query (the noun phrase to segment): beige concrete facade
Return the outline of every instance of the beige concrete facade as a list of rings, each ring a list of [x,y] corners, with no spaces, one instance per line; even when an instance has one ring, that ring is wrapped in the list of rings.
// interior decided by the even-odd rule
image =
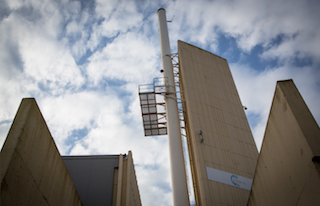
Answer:
[[[47,206],[59,206],[63,205],[78,206],[82,204],[63,161],[58,151],[50,133],[38,107],[34,99],[33,98],[23,99],[1,151],[1,206],[24,205]]]
[[[289,205],[319,205],[320,199],[320,129],[291,79],[286,81],[281,81],[277,83],[273,101],[259,158],[248,205],[259,206],[267,206],[272,205],[276,206]]]
[[[249,190],[244,189],[215,181],[209,179],[207,169],[212,168],[226,174],[228,173],[243,177],[248,179],[252,179],[254,175],[258,154],[250,128],[226,59],[220,57],[196,47],[178,40],[178,50],[180,69],[180,85],[183,97],[185,101],[184,108],[187,136],[195,194],[196,204],[201,206],[210,205],[246,205],[249,197]]]
[[[114,192],[113,197],[113,201],[112,205],[115,206],[141,206],[141,202],[140,197],[138,186],[135,173],[133,161],[132,157],[132,153],[133,152],[129,151],[127,156],[120,155],[119,158],[119,166],[116,170],[115,168],[114,182],[114,186],[113,190]]]
[[[87,166],[92,162],[98,161],[99,156],[74,157],[70,156],[64,157],[68,164],[71,170],[74,164],[73,173],[69,173],[65,163],[60,154],[38,107],[34,98],[27,98],[22,101],[8,135],[0,153],[1,161],[1,193],[0,206],[8,206],[17,205],[22,206],[26,205],[39,206],[60,206],[64,205],[73,206],[109,205],[118,206],[140,206],[141,202],[133,162],[132,153],[130,150],[127,155],[119,155],[119,164],[110,162],[106,167],[115,172],[109,173],[101,174],[102,171],[108,171],[102,167]],[[87,201],[82,203],[78,192],[88,179],[96,182],[92,182],[86,186],[99,191],[103,196],[94,196],[90,193],[85,193],[80,197]],[[111,183],[110,203],[102,204],[105,200],[106,190],[96,184],[97,181],[105,183],[107,178],[111,178],[110,185]],[[71,178],[75,178],[79,184],[77,189]],[[81,166],[72,163],[72,158],[75,162],[81,160]],[[96,174],[98,181],[90,176]],[[117,155],[112,155],[117,161]],[[69,176],[75,173],[81,175]],[[101,155],[100,159],[104,159],[104,155]],[[84,167],[90,168],[86,172]],[[83,160],[89,159],[89,163]]]

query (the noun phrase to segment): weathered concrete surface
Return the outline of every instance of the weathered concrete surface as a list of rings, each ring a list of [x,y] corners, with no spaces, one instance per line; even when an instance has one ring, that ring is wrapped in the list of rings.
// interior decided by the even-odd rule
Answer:
[[[245,177],[251,179],[253,178],[258,156],[258,152],[242,105],[226,59],[225,59],[181,41],[178,41],[178,46],[180,69],[180,85],[185,101],[184,110],[189,150],[189,155],[191,159],[191,167],[195,191],[196,203],[201,206],[208,205],[246,205],[250,191],[218,182],[209,180],[206,169],[208,167]]]
[[[133,162],[132,153],[130,150],[127,155],[104,155],[82,156],[64,156],[62,157],[67,167],[76,188],[84,206],[141,206],[141,201]]]
[[[134,167],[132,155],[132,151],[129,151],[127,156],[120,155],[119,158],[119,166],[116,172],[115,179],[114,190],[116,193],[114,196],[113,206],[141,206],[141,200],[136,177]]]
[[[32,98],[22,99],[22,101],[3,147],[0,154],[1,160],[1,206],[11,205],[48,205],[52,206],[71,205],[82,205],[82,204],[67,170],[54,142],[45,122],[37,105],[35,99]]]
[[[260,206],[305,205],[319,205],[320,201],[320,177],[319,164],[320,142],[320,131],[318,126],[294,84],[292,80],[278,82],[276,88],[263,142],[249,199],[248,205]]]
[[[119,155],[91,155],[89,156],[62,156],[62,160],[63,159],[71,177],[79,195],[82,202],[84,206],[112,206],[113,189],[114,171],[119,165]]]
[[[126,175],[126,183],[122,182],[125,184],[126,184],[126,204],[124,205],[129,206],[140,206],[142,205],[141,202],[139,190],[134,167],[132,153],[130,150],[128,153],[127,159],[124,159],[124,165],[126,165],[126,169],[124,170],[123,175]]]

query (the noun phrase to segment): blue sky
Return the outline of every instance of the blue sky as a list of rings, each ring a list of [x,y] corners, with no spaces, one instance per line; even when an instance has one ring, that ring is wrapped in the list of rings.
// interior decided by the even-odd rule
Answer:
[[[157,15],[157,10],[162,7],[166,9],[168,19],[174,19],[168,26],[172,52],[177,52],[177,39],[182,40],[221,56],[228,60],[242,102],[247,108],[246,113],[258,148],[260,148],[277,80],[292,78],[318,123],[320,119],[320,41],[319,14],[320,2],[316,0],[303,1],[297,0],[254,0],[170,1],[89,0],[85,1],[53,0],[5,0],[0,2],[0,141],[2,146],[22,97],[35,97],[61,154],[66,155],[111,154],[126,153],[132,149],[141,197],[144,205],[172,205],[167,137],[144,137],[138,97],[138,85],[151,83],[153,78],[161,76],[159,71],[161,67]]]

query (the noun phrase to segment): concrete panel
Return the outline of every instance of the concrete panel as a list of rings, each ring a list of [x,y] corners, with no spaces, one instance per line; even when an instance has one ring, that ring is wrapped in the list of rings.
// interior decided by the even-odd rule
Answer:
[[[128,183],[127,188],[128,186],[127,193],[127,206],[141,206],[141,202],[140,195],[138,187],[138,185],[134,168],[132,153],[133,152],[129,151],[128,156],[128,160],[127,165],[128,163],[127,170],[128,168],[127,179]]]
[[[71,177],[82,202],[84,206],[88,206],[92,205],[99,206],[111,206],[112,204],[113,187],[114,181],[114,174],[115,168],[118,168],[119,164],[119,155],[94,155],[90,156],[64,156],[62,157]]]
[[[320,201],[320,175],[317,166],[319,163],[320,141],[320,130],[297,89],[292,80],[278,81],[273,101],[258,162],[248,205],[255,205],[259,206],[268,205],[318,205]]]
[[[58,151],[50,133],[38,107],[35,100],[32,98],[23,99],[17,113],[1,151],[1,205],[48,205],[52,206],[71,205],[82,205],[67,169]]]
[[[130,150],[127,155],[106,155],[84,156],[66,156],[62,157],[67,167],[76,188],[84,206],[128,206],[141,206],[141,201],[133,163],[132,153]]]
[[[123,162],[122,167],[121,169],[119,164],[119,171],[122,170],[122,172],[119,172],[118,180],[122,180],[118,182],[118,186],[119,186],[121,182],[121,202],[117,201],[116,205],[127,206],[141,206],[141,201],[138,186],[134,168],[133,160],[131,150],[130,152],[129,150],[128,155],[125,156],[119,155]],[[121,159],[120,160],[121,163]]]
[[[189,148],[189,155],[192,160],[191,167],[195,187],[196,205],[246,205],[249,195],[249,191],[213,181],[208,179],[206,171],[206,166],[211,167],[241,176],[252,179],[254,175],[255,167],[258,154],[239,96],[226,60],[213,54],[178,40],[178,47],[180,70],[180,86],[185,100],[184,111],[186,123],[187,137]],[[204,141],[201,143],[199,132],[201,130]],[[249,148],[250,154],[246,151]]]

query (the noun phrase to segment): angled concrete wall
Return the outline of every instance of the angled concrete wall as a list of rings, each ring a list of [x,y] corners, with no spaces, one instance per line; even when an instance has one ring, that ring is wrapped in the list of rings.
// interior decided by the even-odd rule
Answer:
[[[248,205],[259,206],[269,206],[296,205],[300,206],[307,205],[319,205],[320,201],[320,172],[319,168],[320,156],[320,129],[291,79],[286,81],[280,81],[277,83],[273,101],[261,149]]]
[[[62,156],[63,159],[71,177],[79,195],[82,202],[84,206],[112,206],[113,186],[114,174],[115,168],[117,168],[119,164],[119,155],[91,155],[89,156]]]
[[[134,167],[132,155],[132,151],[129,151],[127,156],[120,155],[119,158],[119,165],[117,173],[117,181],[116,188],[117,192],[116,197],[117,198],[115,204],[117,206],[141,206],[141,201],[137,182]]]
[[[126,196],[127,201],[126,205],[129,206],[140,206],[142,205],[139,191],[138,184],[135,172],[133,160],[132,153],[131,151],[128,152],[127,167],[127,198]]]
[[[180,85],[183,96],[185,100],[184,108],[184,112],[186,124],[187,138],[189,146],[189,153],[194,184],[196,201],[197,205],[246,205],[249,196],[252,179],[254,175],[258,154],[256,146],[234,82],[226,59],[225,59],[181,41],[178,41],[178,49],[180,69]],[[219,178],[220,174],[225,178]]]
[[[17,205],[21,206],[25,205],[58,206],[64,205],[75,206],[80,206],[82,204],[65,165],[59,153],[35,100],[32,98],[23,99],[7,137],[0,154],[1,160],[1,206],[6,206]]]
[[[62,157],[67,167],[76,188],[84,206],[141,206],[140,196],[136,178],[132,156],[132,152],[130,150],[127,155],[104,155],[82,156],[64,156]]]

